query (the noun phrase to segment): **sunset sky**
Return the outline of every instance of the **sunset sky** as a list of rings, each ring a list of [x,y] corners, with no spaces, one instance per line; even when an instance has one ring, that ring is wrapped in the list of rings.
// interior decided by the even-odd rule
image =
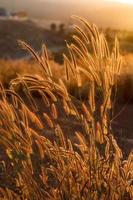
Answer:
[[[27,2],[36,2],[34,1],[39,2],[39,1],[42,2],[40,1],[45,2],[74,2],[78,4],[79,2],[84,4],[85,3],[89,3],[87,4],[91,3],[95,3],[100,4],[100,3],[104,4],[104,3],[106,4],[107,2],[114,3],[122,3],[129,4],[133,4],[133,0],[27,0]],[[16,2],[20,3],[25,0],[0,0],[0,4],[4,2],[7,2],[9,3]]]
[[[133,0],[107,0],[105,1],[116,2],[128,4],[133,4]]]
[[[133,4],[133,0],[105,0],[103,1],[108,1],[116,3],[122,3],[129,4]]]
[[[133,0],[66,0],[68,1],[72,1],[70,2],[75,1],[76,3],[80,2],[84,3],[88,3],[93,2],[91,3],[96,2],[98,3],[103,2],[107,2],[120,3],[133,4]],[[51,1],[57,1],[60,2],[58,1],[62,2],[64,0],[48,0]],[[42,1],[48,1],[46,0],[39,0]]]
[[[83,17],[88,18],[89,21],[103,27],[109,27],[109,26],[113,28],[128,29],[133,30],[133,0],[0,0],[0,7],[4,7],[11,11],[11,12],[20,11],[24,10],[28,12],[29,16],[32,17],[44,19],[57,20],[61,20],[65,22],[69,20],[71,15],[75,14]]]

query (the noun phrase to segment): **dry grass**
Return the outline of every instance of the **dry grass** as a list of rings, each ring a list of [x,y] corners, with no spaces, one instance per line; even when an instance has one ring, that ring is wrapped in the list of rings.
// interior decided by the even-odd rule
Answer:
[[[15,60],[7,60],[1,59],[0,62],[0,80],[3,85],[6,89],[10,87],[10,81],[15,78],[16,78],[20,75],[31,75],[35,76],[40,75],[44,77],[42,73],[42,71],[39,67],[38,63],[34,62],[35,61]],[[118,79],[117,92],[117,101],[126,103],[130,100],[131,103],[133,100],[132,94],[133,90],[133,62],[133,54],[128,54],[124,56],[123,57],[123,64],[121,72]],[[78,89],[76,81],[72,74],[70,74],[71,78],[71,81],[66,81],[65,78],[65,71],[63,65],[59,65],[53,61],[51,59],[50,63],[51,69],[54,75],[54,79],[57,83],[59,81],[60,77],[65,81],[66,86],[69,93],[79,99],[80,97],[84,100],[88,98],[87,93],[89,86],[89,82],[87,77],[82,73],[81,80],[82,78],[82,86]],[[84,64],[78,60],[77,59],[78,64],[84,68]]]
[[[82,73],[86,76],[89,84],[88,91],[88,103],[86,104],[79,100],[77,100],[82,106],[78,109],[61,78],[57,83],[55,80],[55,76],[52,72],[45,47],[42,48],[42,56],[38,56],[27,44],[21,42],[22,47],[27,49],[35,58],[39,64],[43,74],[39,76],[28,75],[20,76],[10,82],[10,89],[6,90],[1,85],[0,116],[1,133],[0,135],[1,153],[0,178],[0,191],[1,199],[7,199],[38,200],[42,199],[57,200],[84,200],[88,199],[103,200],[127,200],[133,199],[133,153],[131,152],[126,160],[123,159],[123,152],[119,147],[113,135],[111,127],[112,109],[113,107],[112,94],[117,87],[117,78],[119,77],[121,66],[121,56],[119,53],[119,44],[116,38],[113,52],[109,53],[108,45],[104,36],[100,33],[95,25],[91,25],[83,19],[75,17],[84,25],[85,30],[78,29],[75,37],[75,43],[68,45],[69,58],[65,57],[65,69],[67,81],[71,83],[71,77],[75,80],[78,89],[82,88]],[[75,119],[81,124],[82,130],[74,130],[74,135],[72,139],[68,138],[69,132],[64,132],[59,120],[62,115],[72,119],[71,124],[73,125]],[[31,93],[38,92],[41,96],[43,101],[42,112],[43,118],[39,113],[39,106]],[[53,132],[53,141],[46,137],[47,128]],[[16,88],[20,85],[23,90],[23,94],[17,95]],[[100,101],[97,101],[96,94],[100,89]],[[49,112],[43,112],[43,107],[48,107]],[[78,62],[79,58],[84,65],[84,69]],[[92,54],[87,50],[91,47]],[[28,103],[24,99],[27,98]]]
[[[18,77],[18,76],[27,75],[34,75],[32,76],[42,75],[44,77],[42,73],[42,71],[37,63],[33,61],[19,60],[14,60],[8,59],[10,60],[1,59],[0,62],[0,80],[3,85],[5,88],[9,88],[11,80]],[[51,60],[50,63],[52,70],[55,75],[55,79],[57,76],[57,78],[61,75],[63,75],[63,67],[60,65],[56,63]]]

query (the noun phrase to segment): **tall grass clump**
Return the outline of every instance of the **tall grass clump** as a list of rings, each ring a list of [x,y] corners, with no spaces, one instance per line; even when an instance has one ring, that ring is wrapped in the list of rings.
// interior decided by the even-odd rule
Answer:
[[[111,126],[111,122],[113,115],[113,107],[117,90],[117,79],[119,76],[122,62],[119,50],[119,44],[117,39],[115,40],[114,49],[110,52],[105,38],[95,25],[91,25],[85,20],[79,17],[74,17],[82,23],[82,28],[75,26],[77,34],[73,35],[73,44],[67,44],[69,55],[64,55],[64,65],[66,76],[66,80],[61,78],[56,82],[50,66],[46,47],[42,45],[42,55],[40,56],[26,43],[19,41],[20,45],[34,56],[42,71],[42,76],[33,76],[29,75],[19,76],[10,82],[10,89],[4,89],[2,85],[0,87],[0,142],[1,149],[0,166],[0,199],[37,200],[43,199],[52,200],[85,200],[89,199],[102,200],[129,200],[133,198],[133,153],[131,152],[126,160],[123,157],[123,152],[119,147],[114,137]],[[77,100],[68,92],[67,87],[73,80],[76,84],[79,97]],[[86,81],[88,88],[86,92],[88,98],[83,103],[81,95],[81,90]],[[39,101],[34,97],[34,93],[38,93]],[[77,124],[72,132],[70,131],[75,122]],[[20,88],[19,92],[16,88]],[[67,128],[64,126],[66,122]]]

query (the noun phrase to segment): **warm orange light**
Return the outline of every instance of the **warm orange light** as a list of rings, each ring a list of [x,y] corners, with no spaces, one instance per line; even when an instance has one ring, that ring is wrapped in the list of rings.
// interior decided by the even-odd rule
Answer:
[[[132,4],[133,6],[133,0],[107,0],[109,1],[122,3],[128,4]]]

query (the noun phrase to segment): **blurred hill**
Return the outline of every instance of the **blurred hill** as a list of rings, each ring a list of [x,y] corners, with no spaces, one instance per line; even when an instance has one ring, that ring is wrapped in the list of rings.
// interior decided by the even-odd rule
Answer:
[[[15,0],[0,0],[0,6],[1,6],[5,7],[11,11],[17,11],[24,10],[28,12],[30,17],[41,18],[56,20],[60,20],[64,22],[69,21],[72,14],[74,14],[82,16],[88,18],[89,21],[97,24],[101,27],[109,27],[117,29],[122,29],[133,30],[133,7],[132,5],[116,3],[112,3],[107,1],[99,0],[87,0],[89,1],[83,0],[66,0],[68,1],[62,0],[25,0],[21,1]]]
[[[33,22],[28,20],[27,21],[11,20],[7,20],[9,19],[5,20],[0,20],[0,58],[21,58],[26,56],[27,55],[26,52],[19,47],[17,40],[22,40],[26,42],[30,45],[37,51],[39,51],[40,50],[43,43],[45,43],[48,48],[52,51],[57,45],[58,43],[58,47],[60,47],[64,46],[64,37],[63,35],[57,36],[58,33],[54,32],[50,31],[52,30],[47,30],[38,26],[34,23]]]
[[[16,59],[25,57],[29,58],[29,54],[25,51],[21,49],[21,48],[18,44],[17,40],[22,40],[26,42],[30,45],[38,52],[40,52],[41,47],[43,43],[45,43],[49,50],[51,57],[56,61],[60,63],[62,63],[62,52],[64,52],[65,48],[65,39],[69,40],[70,41],[71,39],[70,34],[67,32],[60,33],[58,29],[52,31],[52,29],[47,30],[47,26],[42,26],[42,22],[40,19],[40,27],[39,24],[39,19],[38,21],[34,20],[13,20],[6,18],[8,19],[0,19],[0,58],[9,58]],[[128,53],[133,52],[133,32],[116,30],[110,29],[103,29],[104,32],[111,48],[113,47],[113,42],[115,38],[116,34],[120,40],[120,44],[122,53]],[[52,20],[49,22],[52,23]],[[54,25],[54,20],[53,23]],[[56,27],[57,29],[57,24]]]

